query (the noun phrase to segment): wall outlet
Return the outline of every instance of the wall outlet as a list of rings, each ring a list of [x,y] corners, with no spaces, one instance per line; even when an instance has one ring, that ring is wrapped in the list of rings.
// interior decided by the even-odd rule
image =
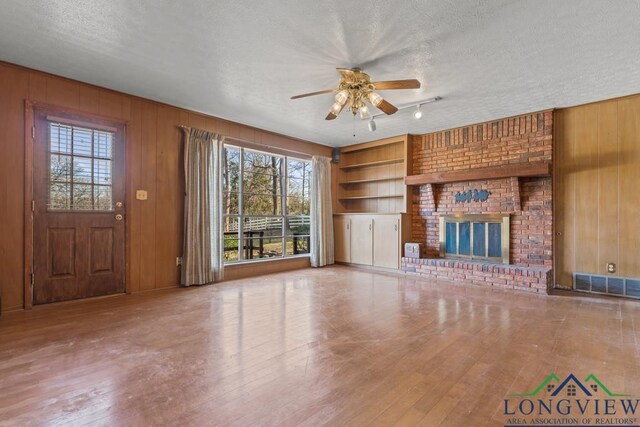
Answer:
[[[177,257],[176,260],[176,266],[181,266],[182,264],[182,257]]]
[[[147,200],[148,194],[147,196],[147,191],[143,190],[137,190],[136,193],[136,199],[139,200]]]
[[[608,263],[607,266],[607,272],[610,273],[615,273],[616,271],[616,264],[614,263]]]

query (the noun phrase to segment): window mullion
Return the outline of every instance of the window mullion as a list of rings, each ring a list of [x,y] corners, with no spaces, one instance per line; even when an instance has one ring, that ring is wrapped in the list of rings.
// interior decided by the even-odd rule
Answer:
[[[286,245],[287,239],[286,239],[288,223],[287,217],[288,215],[287,205],[288,183],[288,158],[285,156],[280,166],[280,178],[281,200],[282,226],[282,257],[286,257]]]
[[[244,196],[243,192],[244,188],[244,148],[240,148],[240,167],[239,174],[240,176],[238,190],[238,257],[238,261],[244,260]]]

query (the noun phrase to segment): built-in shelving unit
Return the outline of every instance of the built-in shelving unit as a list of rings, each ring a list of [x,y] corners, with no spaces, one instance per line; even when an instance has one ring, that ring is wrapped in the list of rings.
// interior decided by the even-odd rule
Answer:
[[[389,159],[377,161],[358,163],[350,165],[340,166],[340,169],[354,169],[366,167],[386,165],[396,163],[400,163],[404,162],[404,158],[399,158],[395,159]]]
[[[392,176],[390,177],[385,177],[375,178],[365,179],[355,180],[340,182],[339,185],[345,186],[357,184],[368,183],[373,182],[388,181],[399,180],[405,178],[402,176]]]
[[[410,174],[410,147],[408,134],[402,136],[345,147],[341,149],[340,162],[334,168],[334,213],[407,213],[408,201],[407,186],[404,181],[405,177]]]
[[[338,199],[341,200],[353,200],[368,199],[372,199],[393,198],[400,198],[404,197],[404,194],[392,194],[390,195],[378,195],[362,196],[342,197]]]

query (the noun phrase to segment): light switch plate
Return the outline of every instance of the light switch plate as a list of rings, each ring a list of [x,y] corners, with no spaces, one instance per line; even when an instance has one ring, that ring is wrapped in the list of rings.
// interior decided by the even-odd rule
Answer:
[[[147,200],[147,191],[143,190],[137,190],[136,193],[136,199],[139,200]]]

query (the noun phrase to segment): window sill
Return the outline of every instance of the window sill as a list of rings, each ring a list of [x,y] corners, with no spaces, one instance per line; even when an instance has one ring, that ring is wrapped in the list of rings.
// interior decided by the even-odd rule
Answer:
[[[301,254],[299,255],[283,257],[256,259],[239,261],[224,263],[224,268],[229,268],[235,266],[241,266],[249,264],[255,264],[277,262],[283,262],[302,259],[306,258],[310,258],[310,254]]]

